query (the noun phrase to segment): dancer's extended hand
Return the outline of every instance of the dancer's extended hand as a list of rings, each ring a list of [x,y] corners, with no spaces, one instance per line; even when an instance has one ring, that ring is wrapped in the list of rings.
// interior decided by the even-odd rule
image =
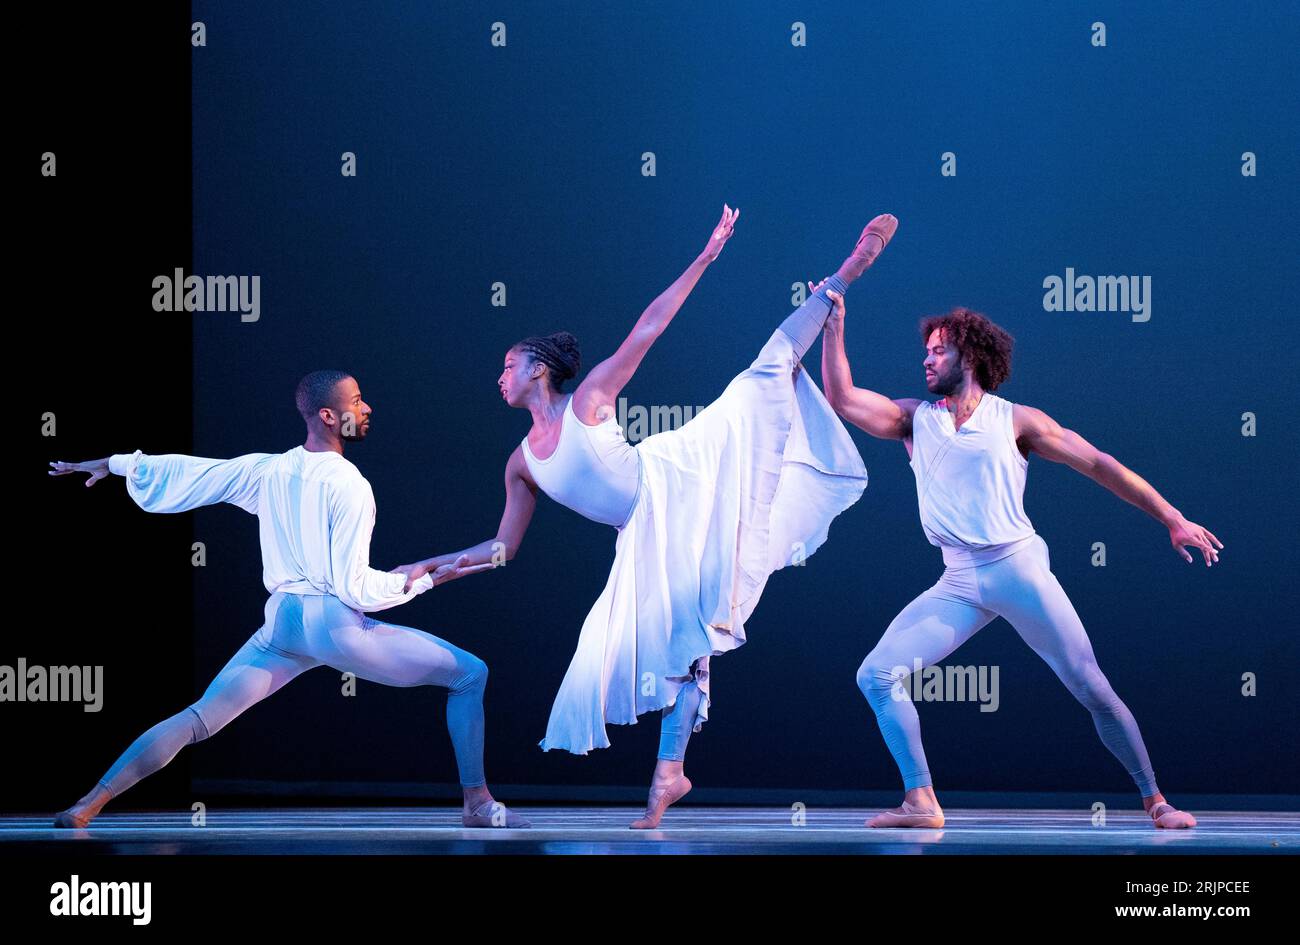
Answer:
[[[496,564],[491,561],[476,565],[465,565],[469,559],[469,555],[462,555],[453,562],[439,567],[432,572],[433,584],[437,586],[448,581],[454,580],[466,575],[495,568]]]
[[[428,572],[429,568],[425,565],[420,563],[396,566],[388,573],[400,573],[405,575],[406,581],[403,589],[403,593],[409,593],[414,582]]]
[[[1193,546],[1199,548],[1204,557],[1207,568],[1218,561],[1218,550],[1224,547],[1217,537],[1203,527],[1187,520],[1180,515],[1178,519],[1170,529],[1171,542],[1175,550],[1189,563],[1193,561],[1193,555],[1186,550],[1185,546]],[[1213,547],[1217,544],[1218,548]]]
[[[101,479],[106,478],[109,474],[108,457],[102,459],[78,463],[69,463],[61,461],[51,461],[49,475],[58,476],[80,472],[87,473],[89,478],[84,484],[88,488]]]
[[[392,569],[390,573],[401,573],[407,575],[403,593],[409,593],[414,582],[426,574],[432,573],[433,587],[467,575],[495,567],[493,561],[477,565],[465,566],[470,556],[462,555],[454,561],[435,569],[425,563],[418,563],[399,566]]]
[[[827,319],[827,324],[836,327],[842,326],[845,315],[845,306],[842,294],[833,289],[827,289],[827,296],[832,300],[832,309]]]
[[[724,204],[723,214],[704,250],[700,256],[709,262],[716,260],[727,240],[732,234],[735,222],[739,215],[739,209],[733,209]]]
[[[832,289],[828,289],[827,295],[832,301],[832,310],[827,320],[829,324],[832,320],[841,325],[845,315],[845,308],[842,295]],[[814,294],[825,284],[829,277],[826,277],[815,285],[809,280],[810,295]]]

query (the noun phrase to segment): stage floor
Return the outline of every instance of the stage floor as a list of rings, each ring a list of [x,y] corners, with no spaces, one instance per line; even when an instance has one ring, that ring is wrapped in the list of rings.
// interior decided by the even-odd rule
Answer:
[[[458,807],[240,808],[208,810],[205,827],[191,826],[189,812],[105,813],[85,831],[52,829],[49,816],[0,816],[0,855],[146,854],[976,854],[1300,854],[1300,812],[1195,812],[1200,825],[1188,831],[1159,830],[1138,810],[1109,812],[1105,826],[1091,826],[1089,814],[1076,810],[946,809],[947,826],[938,830],[866,829],[862,825],[875,809],[813,808],[806,811],[804,824],[795,826],[789,808],[686,807],[670,810],[658,831],[631,831],[626,825],[640,812],[630,807],[518,807],[534,824],[530,830],[468,830],[460,827]]]

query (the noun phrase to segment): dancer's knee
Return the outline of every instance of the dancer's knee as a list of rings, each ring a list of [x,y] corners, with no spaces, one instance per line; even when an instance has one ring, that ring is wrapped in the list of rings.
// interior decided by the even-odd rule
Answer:
[[[863,662],[858,669],[856,677],[857,686],[864,696],[870,700],[878,698],[882,692],[887,694],[906,674],[906,668],[892,665],[889,660],[882,659],[874,650]]]
[[[1092,663],[1071,674],[1065,681],[1068,689],[1083,706],[1091,712],[1106,712],[1115,710],[1119,700],[1108,680],[1096,663]]]
[[[468,653],[462,663],[462,670],[451,688],[456,693],[476,691],[481,692],[485,690],[488,674],[487,664],[481,659]]]
[[[223,722],[214,722],[214,727],[210,727],[199,708],[199,704],[195,703],[188,707],[181,715],[185,716],[190,728],[191,734],[190,745],[205,740],[225,726]]]

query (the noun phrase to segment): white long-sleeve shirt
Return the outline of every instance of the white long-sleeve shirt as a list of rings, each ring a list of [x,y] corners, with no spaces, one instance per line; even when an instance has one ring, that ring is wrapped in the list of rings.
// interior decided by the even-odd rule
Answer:
[[[399,605],[434,586],[431,575],[422,576],[404,593],[405,575],[376,570],[369,566],[369,547],[377,511],[371,486],[353,463],[334,451],[313,452],[299,446],[282,454],[254,453],[224,460],[170,454],[114,454],[109,461],[109,471],[125,477],[129,496],[145,511],[175,513],[225,501],[258,516],[264,583],[268,592],[332,595],[356,611],[373,612]]]

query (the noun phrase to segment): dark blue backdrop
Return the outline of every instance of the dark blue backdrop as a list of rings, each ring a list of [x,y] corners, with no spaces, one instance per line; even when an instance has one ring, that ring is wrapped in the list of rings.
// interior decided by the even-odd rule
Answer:
[[[371,558],[381,568],[490,538],[502,509],[501,467],[529,425],[493,388],[506,347],[525,335],[568,328],[580,337],[587,365],[612,352],[641,311],[696,256],[726,202],[743,210],[735,234],[624,393],[633,404],[708,404],[790,309],[791,283],[830,274],[873,214],[890,210],[902,221],[894,244],[849,297],[848,347],[856,382],[895,396],[923,396],[917,318],[962,304],[983,310],[1017,337],[1014,374],[999,394],[1042,408],[1148,478],[1171,503],[1225,541],[1221,567],[1181,562],[1160,525],[1071,470],[1032,459],[1026,507],[1117,691],[1137,716],[1166,793],[1295,791],[1294,418],[1285,398],[1297,382],[1293,339],[1296,239],[1295,14],[1290,4],[1037,4],[699,3],[613,4],[342,3],[319,5],[195,3],[209,43],[193,52],[193,272],[261,275],[261,320],[194,315],[194,453],[215,456],[288,449],[303,438],[290,393],[303,372],[335,365],[355,373],[377,419],[369,441],[347,453],[373,484],[379,511]],[[939,576],[940,554],[923,539],[905,450],[853,430],[872,482],[807,565],[772,577],[741,650],[716,661],[713,718],[691,745],[691,773],[699,786],[790,790],[895,788],[900,781],[853,674],[895,613]],[[584,616],[608,575],[615,534],[543,499],[520,554],[505,570],[447,585],[383,617],[445,636],[490,663],[488,773],[495,783],[641,786],[652,764],[658,719],[610,731],[614,748],[580,759],[535,748]],[[356,698],[341,697],[337,674],[319,669],[252,711],[190,758],[199,779],[455,782],[439,694],[362,684]],[[1099,742],[1089,717],[1004,621],[994,622],[949,661],[1000,666],[1001,710],[984,714],[973,702],[920,706],[929,759],[940,789],[1130,791],[1130,779]],[[260,623],[263,600],[255,518],[227,506],[195,515],[209,564],[196,572],[194,695]],[[1042,280],[1069,267],[1080,273],[1152,276],[1152,315],[1044,312]],[[958,176],[940,176],[942,152],[956,152]],[[1257,153],[1258,177],[1241,175],[1242,152]],[[343,151],[357,154],[357,177],[339,174]],[[489,304],[495,281],[509,286],[506,308]],[[506,22],[507,46],[489,44],[493,21]],[[806,23],[807,47],[791,46],[792,22]],[[1107,544],[1107,567],[1089,564],[1095,541]],[[1258,436],[1241,435],[1243,412],[1257,414]],[[1092,22],[1106,23],[1107,46],[1091,45]],[[1241,695],[1246,672],[1258,674],[1258,696]],[[655,152],[657,176],[640,173],[645,151]],[[806,361],[819,378],[820,347]]]

